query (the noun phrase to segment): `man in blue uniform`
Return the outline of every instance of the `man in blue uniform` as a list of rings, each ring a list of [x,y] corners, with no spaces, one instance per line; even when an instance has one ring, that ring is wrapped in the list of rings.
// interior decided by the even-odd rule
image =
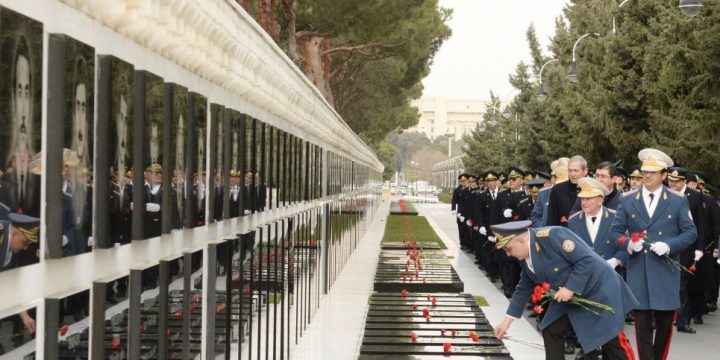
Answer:
[[[577,195],[580,200],[581,210],[572,215],[568,221],[568,228],[580,237],[601,257],[606,260],[611,267],[615,268],[627,262],[627,255],[625,247],[618,244],[617,240],[612,237],[610,231],[610,227],[615,216],[615,211],[604,206],[604,198],[611,193],[606,186],[597,180],[589,177],[580,178],[578,185],[581,190]]]
[[[619,239],[627,234],[647,232],[645,238],[636,242],[627,240],[627,247],[629,255],[627,266],[627,283],[640,304],[633,314],[635,322],[638,351],[641,360],[652,359],[666,359],[669,351],[673,322],[677,310],[680,306],[680,269],[670,264],[665,257],[668,256],[677,262],[679,253],[695,242],[697,234],[696,228],[690,216],[688,204],[685,196],[667,188],[662,183],[667,176],[667,168],[673,165],[672,159],[664,153],[655,149],[642,149],[637,156],[642,162],[643,186],[639,189],[624,193],[611,228],[613,239]],[[656,326],[653,332],[653,317]]]
[[[547,359],[564,359],[563,334],[574,328],[584,352],[589,353],[602,346],[605,360],[624,359],[633,359],[632,350],[623,332],[625,314],[637,306],[637,301],[619,275],[580,238],[565,227],[547,227],[539,229],[529,229],[531,221],[518,221],[493,226],[492,230],[498,236],[497,249],[504,249],[511,256],[520,260],[523,269],[520,282],[512,298],[504,319],[495,329],[495,337],[502,338],[515,318],[519,318],[536,284],[546,282],[556,291],[545,316],[539,326],[542,332]],[[567,302],[574,295],[612,307],[613,312],[597,309],[592,311]]]

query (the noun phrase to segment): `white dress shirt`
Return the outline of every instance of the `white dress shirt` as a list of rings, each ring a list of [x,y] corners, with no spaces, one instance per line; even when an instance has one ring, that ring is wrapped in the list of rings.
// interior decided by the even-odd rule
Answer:
[[[654,212],[660,199],[662,192],[663,187],[661,186],[654,192],[650,192],[644,185],[642,191],[644,203],[647,211],[650,218],[652,218]],[[653,193],[654,197],[651,204],[650,202],[650,194]]]
[[[603,207],[601,207],[597,214],[592,215],[588,214],[585,214],[585,217],[587,229],[590,235],[591,243],[594,245],[597,234],[599,230],[599,226],[601,221],[601,215],[603,211]],[[594,222],[592,221],[592,217],[596,218]]]

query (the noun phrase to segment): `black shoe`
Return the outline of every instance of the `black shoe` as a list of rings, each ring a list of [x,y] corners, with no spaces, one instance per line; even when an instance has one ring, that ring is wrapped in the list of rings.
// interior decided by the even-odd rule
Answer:
[[[491,276],[490,279],[491,282],[494,283],[498,281],[498,276]]]
[[[504,291],[504,294],[506,298],[512,298],[512,293],[514,292],[510,291],[506,291],[508,290]]]
[[[575,360],[584,360],[586,355],[582,349],[580,349],[576,355],[575,358]]]
[[[717,304],[712,304],[708,303],[706,307],[707,311],[710,312],[714,312],[718,310]]]
[[[694,323],[697,324],[704,324],[704,322],[701,316],[697,316],[693,318]]]
[[[571,355],[569,354],[574,354],[576,349],[574,343],[566,341],[565,344],[565,354]]]
[[[682,327],[678,327],[677,331],[680,332],[692,334],[695,334],[696,332],[694,329],[689,326],[684,326]]]

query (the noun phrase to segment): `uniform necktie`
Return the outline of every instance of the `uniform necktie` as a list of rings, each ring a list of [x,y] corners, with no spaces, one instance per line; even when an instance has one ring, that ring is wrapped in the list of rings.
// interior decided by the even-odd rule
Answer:
[[[651,206],[654,198],[654,194],[652,193],[649,194],[650,199],[649,206]]]
[[[593,225],[595,222],[597,217],[595,216],[591,218]]]

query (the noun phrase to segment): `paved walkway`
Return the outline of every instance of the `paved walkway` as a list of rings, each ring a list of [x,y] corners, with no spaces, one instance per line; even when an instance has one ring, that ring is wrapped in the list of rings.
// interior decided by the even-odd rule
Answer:
[[[456,257],[457,261],[455,265],[458,272],[465,285],[465,292],[485,296],[491,306],[482,308],[493,325],[501,321],[507,306],[508,302],[497,285],[490,283],[484,274],[474,263],[474,256],[460,251],[459,246],[457,227],[453,216],[450,212],[450,204],[415,204],[419,214],[426,216],[435,230],[448,245],[448,254]],[[704,325],[691,325],[697,330],[697,334],[674,333],[669,355],[669,359],[718,359],[718,340],[720,340],[720,312],[714,312],[704,316]],[[526,321],[515,321],[509,331],[510,338],[538,344],[542,344],[542,338],[534,328],[536,323],[533,318]],[[526,345],[511,341],[506,341],[506,346],[516,360],[531,359],[541,359],[545,356],[543,352]],[[634,329],[633,325],[626,325],[625,332],[636,351]],[[574,359],[574,356],[567,356],[567,360]]]

